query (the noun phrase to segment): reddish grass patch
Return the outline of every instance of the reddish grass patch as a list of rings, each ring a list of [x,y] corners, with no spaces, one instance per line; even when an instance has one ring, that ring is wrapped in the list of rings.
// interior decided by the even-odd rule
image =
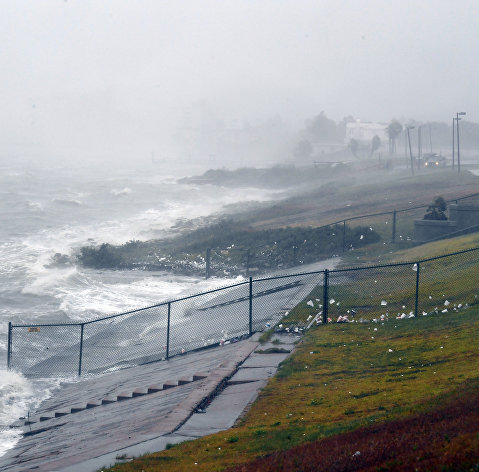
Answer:
[[[406,470],[421,471],[454,471],[479,470],[479,392],[477,388],[467,389],[431,411],[403,419],[371,426],[292,448],[286,451],[281,451],[246,464],[229,469],[232,472],[324,471],[402,471]]]

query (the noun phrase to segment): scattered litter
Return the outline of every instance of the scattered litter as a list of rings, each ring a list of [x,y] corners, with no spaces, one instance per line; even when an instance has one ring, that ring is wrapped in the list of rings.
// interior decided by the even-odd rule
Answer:
[[[314,307],[314,302],[311,300],[310,299],[307,303],[307,305],[312,306],[310,307]]]
[[[335,299],[332,298],[329,302],[330,304],[334,304],[335,303]]]
[[[387,306],[387,301],[383,300],[381,302],[381,306]]]
[[[450,303],[447,299],[444,303],[445,306],[448,306]]]

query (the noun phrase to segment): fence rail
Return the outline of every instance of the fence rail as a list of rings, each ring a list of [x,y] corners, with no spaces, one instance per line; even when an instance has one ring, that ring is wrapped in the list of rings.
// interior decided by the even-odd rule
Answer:
[[[293,325],[303,327],[315,320],[320,324],[332,321],[364,321],[403,318],[451,310],[459,310],[478,302],[479,247],[436,257],[407,262],[289,274],[253,279],[198,294],[160,303],[149,307],[76,323],[23,324],[8,324],[7,368],[19,370],[29,376],[60,376],[110,371],[121,368],[166,359],[176,355],[214,345],[233,342],[278,323],[286,314]],[[460,273],[462,284],[459,288],[453,283]]]

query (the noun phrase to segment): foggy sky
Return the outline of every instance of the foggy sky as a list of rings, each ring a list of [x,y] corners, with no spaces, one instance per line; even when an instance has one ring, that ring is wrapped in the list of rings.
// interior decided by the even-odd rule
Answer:
[[[0,159],[23,155],[44,157],[117,159],[143,158],[170,146],[170,137],[195,106],[208,107],[218,118],[258,123],[278,115],[295,127],[300,127],[305,120],[324,110],[328,117],[338,120],[347,115],[366,120],[387,122],[394,118],[451,122],[454,112],[466,110],[468,120],[479,121],[479,95],[477,81],[479,76],[478,1],[406,0],[164,0],[0,0]]]

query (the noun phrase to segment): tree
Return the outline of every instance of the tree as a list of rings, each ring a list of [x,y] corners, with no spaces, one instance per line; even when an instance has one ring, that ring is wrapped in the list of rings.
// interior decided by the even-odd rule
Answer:
[[[341,130],[338,130],[335,122],[327,117],[323,111],[311,120],[307,122],[306,131],[308,135],[312,140],[320,142],[332,142],[336,141],[341,140]]]
[[[376,150],[380,148],[381,144],[381,140],[380,140],[379,136],[376,135],[372,138],[371,143],[371,156],[373,155]]]
[[[447,220],[446,212],[447,206],[446,202],[442,196],[439,196],[434,199],[432,203],[428,208],[426,213],[423,218],[425,220]]]
[[[402,125],[396,120],[392,120],[390,124],[388,125],[389,147],[389,154],[394,154],[396,151],[396,140],[399,134],[401,133],[402,129]]]
[[[295,157],[301,159],[306,159],[310,158],[313,152],[313,147],[310,141],[304,139],[300,141],[296,144],[296,145],[293,152]]]
[[[359,158],[358,152],[359,150],[359,142],[355,139],[353,138],[349,140],[348,147],[351,151],[354,156],[354,157]]]

